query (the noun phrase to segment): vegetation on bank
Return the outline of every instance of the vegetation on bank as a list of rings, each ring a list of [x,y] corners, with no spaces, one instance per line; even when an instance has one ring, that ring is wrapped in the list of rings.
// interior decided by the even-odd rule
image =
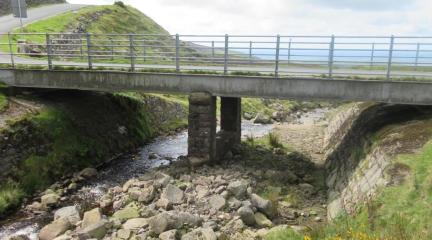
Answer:
[[[153,119],[143,103],[133,98],[120,94],[107,94],[84,92],[57,91],[44,94],[35,98],[47,104],[38,114],[29,114],[8,124],[10,125],[0,132],[3,138],[10,139],[1,148],[8,149],[5,145],[11,144],[13,151],[12,157],[20,158],[7,180],[0,185],[0,216],[8,210],[17,206],[23,197],[44,189],[62,177],[69,175],[86,167],[97,166],[122,153],[136,148],[149,141],[163,130],[174,130],[179,127],[177,118],[167,122],[163,128],[159,128],[160,123]],[[9,156],[2,156],[6,159]]]

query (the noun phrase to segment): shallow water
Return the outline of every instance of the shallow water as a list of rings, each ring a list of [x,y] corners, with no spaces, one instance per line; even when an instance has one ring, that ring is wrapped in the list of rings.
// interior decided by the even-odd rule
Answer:
[[[151,143],[139,149],[137,153],[133,154],[125,154],[109,164],[99,169],[99,176],[92,184],[85,186],[70,197],[77,204],[94,204],[98,198],[105,194],[107,189],[122,184],[129,179],[144,173],[146,170],[163,165],[167,165],[178,157],[187,155],[187,132],[183,132],[174,136],[164,137],[160,137],[156,139]],[[52,217],[50,213],[46,213],[39,216],[14,216],[14,220],[0,227],[0,239],[2,240],[11,235],[25,235],[32,239],[37,239],[37,234],[40,228],[45,224],[50,221]],[[262,125],[244,121],[242,124],[242,137],[248,136],[259,137],[266,135],[273,129],[273,125]],[[149,159],[150,154],[158,157],[154,159]]]

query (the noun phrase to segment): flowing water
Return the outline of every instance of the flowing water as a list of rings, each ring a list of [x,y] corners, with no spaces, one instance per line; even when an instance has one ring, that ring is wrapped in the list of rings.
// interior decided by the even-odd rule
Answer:
[[[172,161],[181,156],[187,155],[187,132],[183,132],[174,136],[157,138],[154,142],[141,148],[137,153],[124,155],[100,169],[98,178],[69,197],[72,201],[81,205],[86,204],[90,207],[104,194],[108,188],[122,184],[129,179],[139,175],[149,169],[163,165],[168,165]],[[2,240],[8,236],[13,235],[25,235],[32,239],[37,239],[38,232],[41,227],[52,220],[52,213],[46,213],[36,216],[29,216],[24,213],[17,213],[10,221],[2,222],[3,226],[0,226],[0,239]],[[260,137],[265,135],[273,129],[273,125],[266,125],[254,124],[246,121],[242,123],[242,129],[243,137],[247,136]]]

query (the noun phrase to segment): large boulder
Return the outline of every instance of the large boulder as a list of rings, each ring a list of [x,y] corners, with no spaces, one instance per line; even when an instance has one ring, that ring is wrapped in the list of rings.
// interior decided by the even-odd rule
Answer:
[[[98,172],[96,169],[92,168],[86,168],[82,170],[79,174],[79,176],[86,179],[90,178],[95,177],[97,176]]]
[[[69,207],[64,207],[55,211],[54,216],[54,220],[61,219],[59,218],[64,218],[68,220],[72,225],[74,225],[81,220],[80,214],[79,210],[77,206],[67,206]]]
[[[138,208],[134,206],[127,206],[127,207],[114,213],[112,217],[114,219],[121,220],[119,221],[123,222],[127,220],[135,218],[139,218],[140,216]]]
[[[162,240],[177,240],[178,238],[178,231],[176,229],[172,229],[174,230],[171,230],[164,232],[159,235],[159,239]]]
[[[238,180],[233,182],[232,182],[227,186],[227,190],[229,194],[237,198],[237,199],[241,199],[245,198],[247,192],[248,184],[246,181],[242,180]]]
[[[39,234],[39,239],[42,240],[52,240],[59,236],[63,234],[72,227],[71,223],[65,218],[61,218],[49,224],[42,228]]]
[[[266,215],[271,218],[274,216],[275,209],[274,208],[272,202],[263,198],[256,194],[252,194],[251,197],[251,201],[252,205],[258,209],[258,210]]]
[[[100,222],[103,218],[102,213],[100,208],[97,208],[93,209],[84,213],[83,222],[82,220],[81,228],[86,228],[96,223]]]
[[[258,113],[254,119],[253,122],[257,124],[271,124],[272,122],[272,121],[271,117],[266,115],[267,114],[262,113]]]
[[[255,218],[256,224],[260,227],[266,228],[268,227],[272,227],[273,225],[273,223],[263,214],[259,212],[255,213]]]
[[[164,212],[157,215],[149,219],[150,230],[157,234],[160,234],[168,230],[177,229],[181,228],[185,226],[192,227],[196,227],[201,226],[203,220],[201,217],[188,213],[184,212],[172,211]]]
[[[167,199],[170,204],[179,204],[183,203],[184,194],[182,190],[179,188],[171,184],[168,184],[163,192],[161,196],[161,198]]]
[[[212,208],[216,210],[220,210],[226,206],[226,199],[219,195],[214,195],[209,199],[209,203],[211,207]]]
[[[210,228],[198,228],[182,236],[181,240],[217,240],[217,237],[214,231]]]
[[[43,195],[41,198],[41,203],[43,207],[48,208],[46,207],[51,207],[57,205],[60,199],[60,196],[58,194],[54,193],[50,193]]]
[[[244,206],[240,208],[239,208],[237,212],[238,214],[242,220],[246,225],[253,226],[255,223],[255,218],[253,210],[249,207],[248,206]]]
[[[108,221],[104,219],[100,221],[85,228],[80,229],[77,233],[79,239],[92,239],[90,238],[100,239],[104,238],[107,232],[109,223],[108,222]]]
[[[123,225],[122,224],[123,229],[132,230],[139,230],[139,229],[147,227],[149,224],[149,219],[145,218],[135,218],[127,220]]]

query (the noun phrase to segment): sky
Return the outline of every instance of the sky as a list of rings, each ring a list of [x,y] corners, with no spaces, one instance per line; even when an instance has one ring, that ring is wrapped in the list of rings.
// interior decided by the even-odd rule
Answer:
[[[124,2],[137,8],[152,18],[172,34],[216,34],[273,35],[277,34],[288,35],[388,35],[432,36],[432,0],[427,0],[124,0]],[[71,3],[92,4],[112,4],[114,0],[67,0]]]

